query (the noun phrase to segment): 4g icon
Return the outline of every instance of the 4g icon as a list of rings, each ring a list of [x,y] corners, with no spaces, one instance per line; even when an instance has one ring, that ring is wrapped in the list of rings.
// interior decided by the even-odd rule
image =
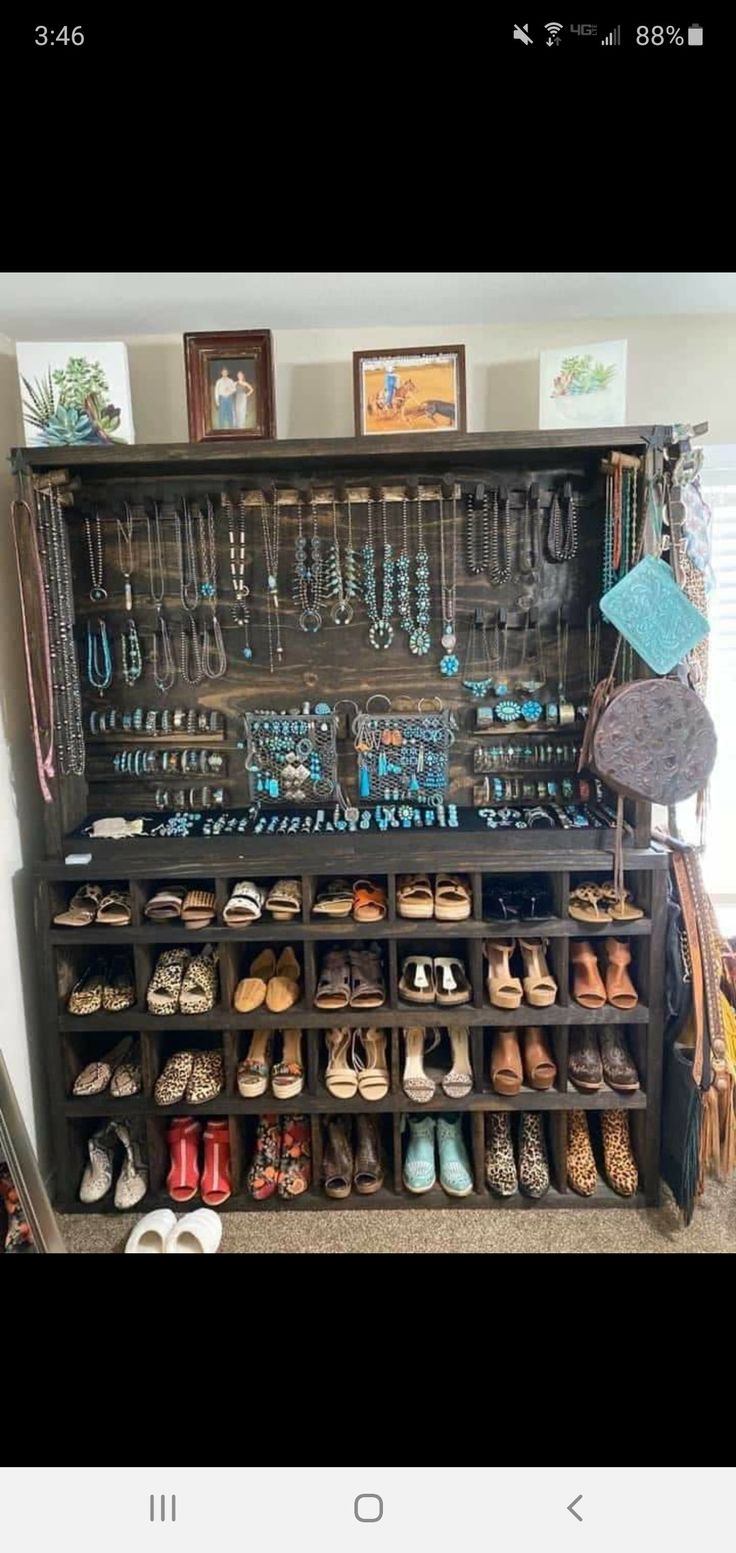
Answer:
[[[573,34],[577,34],[583,36],[597,36],[597,24],[570,24],[570,30]]]

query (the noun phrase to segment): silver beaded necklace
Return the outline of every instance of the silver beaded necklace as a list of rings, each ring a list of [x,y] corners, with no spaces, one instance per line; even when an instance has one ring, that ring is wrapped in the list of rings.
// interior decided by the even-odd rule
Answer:
[[[157,618],[152,641],[152,666],[154,683],[163,696],[172,688],[176,678],[176,669],[169,632],[163,609],[166,583],[164,567],[159,508],[158,503],[154,503],[154,530],[146,510],[145,515],[147,532],[150,590],[151,600],[156,610]]]
[[[202,577],[200,588],[203,599],[210,605],[211,615],[204,627],[202,649],[202,665],[205,675],[210,679],[220,679],[227,671],[227,656],[217,610],[217,557],[213,502],[207,497],[206,518],[199,512],[199,533]]]

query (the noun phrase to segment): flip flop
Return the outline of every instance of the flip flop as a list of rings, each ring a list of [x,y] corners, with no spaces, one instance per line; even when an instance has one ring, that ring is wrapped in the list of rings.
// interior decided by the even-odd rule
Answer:
[[[572,891],[569,898],[568,913],[571,918],[592,924],[605,924],[611,921],[611,916],[606,905],[602,904],[605,898],[601,887],[593,883],[586,883],[578,886]]]

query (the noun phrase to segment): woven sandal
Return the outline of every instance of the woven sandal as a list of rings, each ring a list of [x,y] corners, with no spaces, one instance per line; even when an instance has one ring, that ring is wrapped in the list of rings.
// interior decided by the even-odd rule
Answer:
[[[295,878],[278,880],[266,896],[265,907],[276,921],[288,921],[301,914],[302,904],[301,880]]]
[[[215,1006],[218,991],[217,962],[218,955],[214,946],[207,944],[197,956],[191,959],[183,977],[179,1001],[179,1007],[182,1014],[198,1015],[210,1012]]]
[[[359,1033],[359,1039],[364,1051],[365,1059],[364,1063],[356,1056],[355,1060],[358,1073],[358,1091],[362,1099],[372,1102],[380,1101],[387,1095],[389,1088],[389,1073],[386,1049],[386,1033],[373,1027]]]
[[[292,1098],[302,1091],[304,1083],[304,1068],[301,1052],[302,1031],[298,1029],[285,1029],[283,1033],[283,1048],[281,1061],[273,1065],[271,1083],[273,1094],[282,1099]]]
[[[256,1030],[252,1034],[247,1054],[238,1065],[237,1074],[237,1085],[240,1095],[244,1098],[255,1098],[266,1092],[271,1071],[271,1060],[272,1038],[271,1032],[267,1030]]]
[[[215,1098],[222,1092],[225,1080],[223,1054],[220,1050],[196,1051],[186,1089],[185,1100],[187,1104],[202,1104]]]
[[[415,1003],[430,1003],[436,1000],[433,959],[428,955],[412,955],[404,959],[398,986],[398,991],[404,1000]]]
[[[98,958],[91,967],[86,969],[73,988],[69,997],[67,1007],[70,1014],[84,1016],[99,1012],[102,1006],[103,994],[106,976],[106,963],[104,959]]]
[[[190,1050],[183,1050],[172,1054],[167,1060],[155,1083],[154,1092],[155,1103],[160,1106],[179,1103],[183,1100],[192,1071],[195,1053]]]
[[[72,1095],[76,1097],[95,1096],[105,1092],[110,1084],[116,1065],[122,1061],[133,1046],[133,1037],[128,1035],[114,1049],[99,1059],[88,1063],[77,1075],[72,1088]]]
[[[108,1013],[122,1012],[133,1006],[136,1001],[136,992],[128,956],[114,956],[106,974],[102,997],[102,1009]]]
[[[99,926],[128,926],[132,920],[132,902],[130,894],[126,892],[111,890],[100,900],[96,921]]]
[[[426,874],[404,876],[397,881],[397,912],[401,917],[415,919],[427,919],[433,917],[435,908],[434,895],[430,879]]]
[[[275,965],[275,973],[268,982],[266,993],[266,1004],[270,1011],[280,1013],[287,1011],[299,1001],[301,994],[300,978],[301,974],[299,963],[292,946],[286,946],[280,953]]]
[[[352,910],[353,918],[357,921],[371,922],[383,920],[387,914],[387,904],[386,891],[383,886],[368,879],[360,879],[355,881],[353,888],[353,906]]]
[[[255,881],[245,880],[235,884],[229,899],[223,910],[223,922],[229,926],[244,926],[261,918],[265,895],[263,890]]]
[[[185,926],[192,929],[206,927],[211,924],[216,914],[216,904],[214,892],[197,889],[193,889],[188,891],[184,899],[181,912],[181,919]]]
[[[571,893],[569,899],[568,914],[573,919],[593,924],[606,924],[612,920],[603,890],[600,886],[593,883],[585,883],[576,887]]]
[[[314,1006],[324,1009],[344,1009],[350,1005],[351,985],[351,972],[348,954],[344,949],[336,948],[327,952],[323,958],[320,975],[314,999]]]
[[[72,896],[66,908],[53,917],[53,924],[57,926],[80,927],[88,926],[95,921],[100,903],[103,898],[102,890],[97,884],[83,884]]]
[[[435,882],[435,902],[434,915],[437,921],[453,921],[466,919],[471,916],[472,904],[472,892],[469,882],[460,876],[439,873]]]
[[[160,889],[146,904],[144,908],[144,915],[151,920],[156,921],[173,920],[181,918],[182,907],[186,892],[183,888],[175,887]]]
[[[351,913],[353,906],[353,887],[342,878],[329,881],[319,889],[313,908],[313,915],[319,914],[339,918],[348,917]]]
[[[260,1007],[265,1002],[268,982],[275,972],[276,958],[272,948],[268,947],[259,952],[250,965],[248,976],[238,981],[233,1000],[234,1008],[241,1013],[247,1013]]]
[[[381,967],[380,952],[376,944],[366,949],[354,947],[349,950],[351,985],[350,1006],[354,1008],[363,1008],[368,1009],[381,1006],[385,1003],[386,994],[385,983]]]
[[[358,1091],[358,1075],[355,1067],[350,1065],[347,1057],[352,1056],[353,1032],[350,1028],[336,1028],[324,1031],[328,1054],[328,1059],[325,1074],[325,1084],[329,1093],[340,1099],[353,1098]]]
[[[173,948],[165,951],[160,955],[146,994],[147,1009],[153,1014],[164,1016],[170,1016],[176,1013],[179,1007],[179,998],[184,974],[191,958],[190,950],[184,948]]]
[[[459,958],[450,956],[442,956],[434,958],[434,977],[436,989],[436,1000],[438,1004],[449,1006],[468,1002],[471,997],[471,989],[463,963]]]

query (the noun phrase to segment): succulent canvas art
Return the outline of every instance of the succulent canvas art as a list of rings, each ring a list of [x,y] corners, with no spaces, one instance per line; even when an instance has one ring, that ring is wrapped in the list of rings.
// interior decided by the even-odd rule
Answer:
[[[619,426],[625,424],[626,341],[612,341],[540,352],[540,402],[539,423],[541,429],[563,429],[571,426],[588,427]]]
[[[25,437],[28,446],[59,446],[132,443],[134,439],[126,347],[120,342],[51,343],[20,342],[17,349]]]

